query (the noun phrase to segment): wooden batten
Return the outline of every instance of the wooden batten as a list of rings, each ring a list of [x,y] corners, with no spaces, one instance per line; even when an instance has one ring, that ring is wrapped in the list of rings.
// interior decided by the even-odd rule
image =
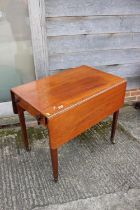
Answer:
[[[36,77],[38,79],[44,76],[47,76],[48,74],[48,59],[47,40],[46,24],[45,13],[45,1],[43,0],[28,0],[29,15],[30,19],[31,31],[32,43],[33,49],[34,61]]]

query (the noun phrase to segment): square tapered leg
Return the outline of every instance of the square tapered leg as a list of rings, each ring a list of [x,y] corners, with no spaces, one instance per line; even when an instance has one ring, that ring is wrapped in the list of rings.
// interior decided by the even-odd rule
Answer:
[[[31,149],[29,145],[28,137],[26,127],[25,119],[24,114],[24,110],[22,108],[22,106],[21,108],[18,104],[17,107],[19,118],[20,124],[21,126],[22,136],[26,150],[28,151],[32,150]]]
[[[119,110],[113,113],[113,115],[112,129],[111,132],[111,141],[114,145],[115,143],[115,138],[114,140],[115,134],[115,132],[117,127],[117,123],[119,112]]]
[[[52,163],[53,173],[55,183],[56,182],[58,181],[58,153],[57,149],[50,149]]]

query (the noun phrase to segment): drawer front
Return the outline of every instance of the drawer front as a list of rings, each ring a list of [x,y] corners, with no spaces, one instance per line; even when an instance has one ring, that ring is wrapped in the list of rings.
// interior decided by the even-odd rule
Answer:
[[[105,118],[109,115],[116,111],[121,107],[123,106],[124,102],[125,93],[126,87],[126,82],[123,83],[104,92],[95,96],[89,100],[78,105],[60,114],[48,119],[48,125],[50,140],[50,144],[53,149],[60,147],[63,144],[67,142],[78,135],[83,132],[87,129],[96,124]]]

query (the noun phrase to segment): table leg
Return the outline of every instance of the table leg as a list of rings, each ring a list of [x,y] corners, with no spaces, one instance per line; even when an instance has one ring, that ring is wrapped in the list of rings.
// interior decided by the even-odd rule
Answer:
[[[111,132],[111,141],[114,145],[115,143],[115,142],[114,138],[117,125],[118,116],[119,114],[119,110],[113,113],[113,115],[112,129]]]
[[[54,181],[57,182],[58,180],[58,153],[57,149],[50,149],[51,155],[52,165],[53,171]]]
[[[18,113],[17,109],[15,96],[13,92],[11,90],[11,96],[13,109],[13,111],[16,115]]]
[[[30,151],[30,149],[29,145],[27,132],[26,127],[25,119],[24,115],[24,111],[23,108],[18,105],[17,106],[17,107],[19,118],[20,123],[21,127],[22,135],[25,147],[27,151]]]

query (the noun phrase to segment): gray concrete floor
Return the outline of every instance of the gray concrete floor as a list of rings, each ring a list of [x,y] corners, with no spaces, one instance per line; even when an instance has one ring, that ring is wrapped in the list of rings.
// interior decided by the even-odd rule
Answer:
[[[119,123],[125,131],[138,141],[140,142],[140,110],[135,109],[131,106],[126,106],[125,108],[121,110],[120,116],[119,119]]]
[[[75,209],[82,210],[86,209],[107,210],[140,210],[140,150],[139,131],[140,117],[139,119],[140,110],[135,110],[131,107],[126,107],[121,110],[119,121],[120,125],[116,133],[116,144],[112,145],[109,140],[110,134],[110,119],[93,127],[81,135],[62,147],[59,151],[59,180],[57,184],[53,182],[48,141],[48,135],[47,131],[41,127],[28,128],[32,149],[30,153],[26,152],[23,147],[20,130],[19,128],[0,129],[0,210],[59,210],[70,210]],[[1,119],[1,122],[7,122],[8,119]]]
[[[85,199],[79,199],[79,200],[66,203],[58,205],[52,205],[41,207],[34,208],[34,210],[135,210],[140,209],[140,190],[138,189],[131,189],[126,192],[119,192],[101,195],[102,196],[93,197]]]

